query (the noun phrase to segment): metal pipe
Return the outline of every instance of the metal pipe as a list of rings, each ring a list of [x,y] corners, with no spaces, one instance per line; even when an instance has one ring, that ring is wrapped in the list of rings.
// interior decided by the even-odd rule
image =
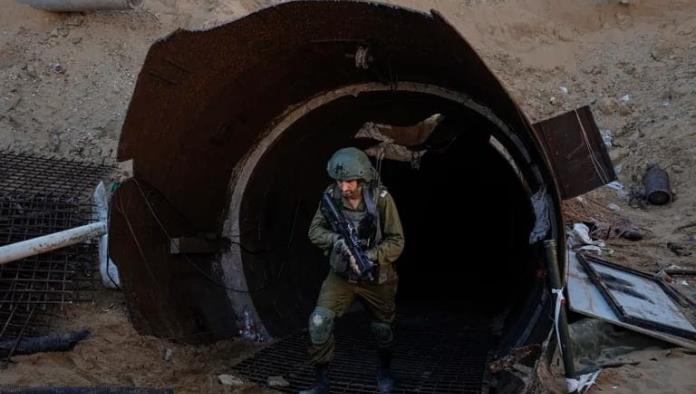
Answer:
[[[3,246],[0,247],[0,265],[28,257],[44,253],[82,242],[89,239],[105,234],[107,230],[106,222],[102,221],[43,236]]]
[[[136,8],[142,5],[143,0],[16,0],[20,3],[39,9],[56,12],[77,12],[103,10],[119,10]]]
[[[558,329],[559,344],[563,360],[565,372],[566,382],[576,380],[576,372],[574,367],[573,354],[570,342],[566,313],[564,304],[561,304],[557,323]],[[551,286],[555,290],[562,290],[563,286],[558,266],[557,247],[555,240],[546,240],[544,243],[547,269]],[[569,393],[576,393],[577,390],[568,389]],[[563,294],[555,294],[556,297],[561,297]]]
[[[670,203],[672,200],[673,195],[670,186],[669,176],[666,171],[661,168],[657,165],[649,165],[643,178],[643,182],[645,187],[645,194],[648,201],[654,205],[664,205]]]

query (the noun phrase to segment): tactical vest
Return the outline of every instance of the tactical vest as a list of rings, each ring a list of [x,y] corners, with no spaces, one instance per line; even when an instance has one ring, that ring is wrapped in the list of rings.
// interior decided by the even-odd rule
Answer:
[[[377,204],[377,187],[373,184],[364,184],[362,190],[362,194],[365,211],[344,210],[342,198],[342,193],[339,187],[335,184],[331,193],[337,207],[340,207],[347,219],[351,221],[358,233],[358,237],[364,250],[368,250],[378,244],[382,238],[382,233],[379,210]]]

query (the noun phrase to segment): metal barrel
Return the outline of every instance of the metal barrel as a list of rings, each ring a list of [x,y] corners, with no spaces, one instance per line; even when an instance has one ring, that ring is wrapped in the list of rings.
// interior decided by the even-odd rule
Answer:
[[[656,165],[650,165],[647,170],[643,178],[646,198],[652,205],[664,205],[670,203],[673,197],[670,185],[669,176],[666,171]]]

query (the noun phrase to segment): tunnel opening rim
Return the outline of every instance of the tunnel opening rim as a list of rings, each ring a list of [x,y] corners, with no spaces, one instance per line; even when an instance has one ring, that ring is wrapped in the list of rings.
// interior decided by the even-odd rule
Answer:
[[[440,86],[417,82],[406,82],[402,81],[387,85],[380,83],[365,83],[349,85],[321,93],[292,106],[270,123],[270,127],[263,131],[234,169],[228,187],[230,198],[224,220],[222,236],[234,239],[241,232],[242,203],[256,167],[263,159],[265,155],[287,130],[306,115],[336,100],[349,96],[357,97],[362,93],[388,92],[393,93],[418,93],[434,96],[452,101],[482,116],[492,124],[499,133],[494,132],[491,136],[505,151],[500,153],[512,160],[513,168],[531,199],[535,184],[537,191],[542,191],[547,201],[552,204],[552,197],[542,172],[549,171],[546,163],[539,164],[532,161],[531,155],[517,133],[512,131],[490,108],[477,102],[467,94]],[[221,255],[219,262],[223,278],[237,289],[249,290],[244,269],[244,261],[240,245],[233,243],[229,251]],[[228,291],[227,295],[237,316],[253,321],[256,329],[261,338],[268,339],[272,337],[265,325],[262,317],[256,309],[252,294],[248,292]],[[549,229],[545,238],[558,236],[557,225],[553,209],[549,209]],[[529,320],[521,336],[528,334],[538,317],[538,309],[531,314],[536,317]],[[544,298],[532,287],[525,294],[528,304],[531,298]],[[527,139],[534,139],[531,135],[524,134]],[[516,319],[521,320],[524,313]],[[513,335],[512,331],[504,335]],[[538,145],[530,144],[533,148]]]

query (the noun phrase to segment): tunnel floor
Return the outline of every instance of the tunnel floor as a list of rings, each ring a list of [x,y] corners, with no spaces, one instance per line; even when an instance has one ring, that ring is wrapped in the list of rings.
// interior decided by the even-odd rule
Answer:
[[[393,364],[394,375],[398,385],[395,393],[484,393],[483,378],[488,351],[493,347],[495,337],[490,332],[487,322],[445,313],[423,312],[415,309],[401,311],[396,329],[397,342]],[[369,322],[365,313],[350,313],[338,320],[336,326],[336,356],[330,370],[332,393],[376,393],[375,379],[376,359],[374,342],[369,332]],[[283,392],[296,392],[311,385],[314,378],[314,372],[307,355],[308,337],[305,330],[279,340],[233,367],[235,371],[249,380],[266,386],[269,376],[281,376],[291,384],[287,387],[273,387]]]

